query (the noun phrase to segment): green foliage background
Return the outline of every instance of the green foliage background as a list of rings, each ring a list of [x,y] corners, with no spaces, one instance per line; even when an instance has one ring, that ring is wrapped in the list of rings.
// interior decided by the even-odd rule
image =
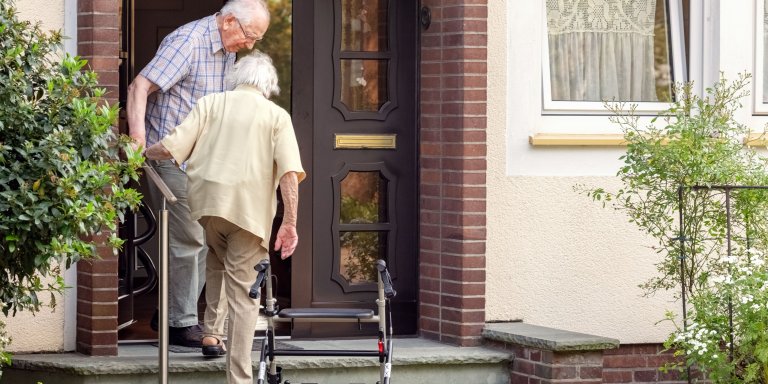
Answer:
[[[268,0],[267,2],[270,12],[270,26],[262,41],[254,47],[269,55],[272,59],[278,75],[280,90],[280,94],[272,99],[274,102],[290,112],[291,108],[292,50],[292,0]]]
[[[52,306],[64,286],[60,268],[69,266],[82,258],[95,257],[96,241],[118,247],[122,243],[113,231],[108,235],[101,233],[103,228],[114,230],[124,211],[135,207],[141,198],[137,191],[123,187],[131,180],[135,180],[143,157],[127,148],[127,139],[116,137],[112,126],[117,116],[117,106],[104,104],[95,73],[84,69],[86,61],[68,55],[62,58],[60,48],[61,36],[58,32],[47,33],[42,31],[40,25],[20,20],[11,0],[0,0],[0,301],[4,315],[21,310],[38,311],[41,304],[38,293],[50,291]],[[127,149],[127,158],[123,160],[119,157],[120,148]]]

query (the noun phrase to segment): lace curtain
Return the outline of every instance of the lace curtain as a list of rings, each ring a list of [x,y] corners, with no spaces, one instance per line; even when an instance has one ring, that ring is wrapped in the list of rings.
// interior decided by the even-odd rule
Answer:
[[[625,101],[657,101],[654,66],[654,33],[656,0],[546,0],[551,86],[552,100],[581,101],[598,101],[615,99]]]

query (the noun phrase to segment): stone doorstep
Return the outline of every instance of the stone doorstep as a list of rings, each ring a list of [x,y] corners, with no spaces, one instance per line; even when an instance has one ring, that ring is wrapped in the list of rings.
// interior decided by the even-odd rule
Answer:
[[[482,332],[483,338],[488,340],[551,351],[558,352],[581,351],[592,351],[619,348],[620,341],[615,339],[552,328],[518,322],[508,322],[504,323],[486,323]]]
[[[63,353],[16,355],[12,356],[12,369],[41,372],[58,372],[77,376],[100,375],[122,375],[158,373],[158,349],[148,344],[120,344],[117,357],[95,357],[74,353]],[[395,338],[393,350],[393,366],[444,365],[459,365],[476,364],[481,365],[506,364],[512,361],[513,357],[510,353],[482,347],[455,347],[420,338]],[[287,370],[379,367],[377,358],[363,357],[304,357],[282,356],[277,358],[280,366]],[[169,372],[213,372],[225,370],[225,359],[221,358],[205,360],[200,353],[169,353]],[[363,340],[314,341],[282,340],[285,342],[304,349],[369,349],[375,346],[375,339],[372,345],[370,339]],[[252,357],[256,368],[259,358],[258,351]]]

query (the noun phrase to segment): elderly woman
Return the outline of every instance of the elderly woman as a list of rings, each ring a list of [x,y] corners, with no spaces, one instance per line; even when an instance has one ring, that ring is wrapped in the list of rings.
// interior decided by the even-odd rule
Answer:
[[[279,91],[275,68],[267,55],[257,51],[237,61],[225,80],[230,91],[202,97],[185,120],[163,139],[146,150],[146,157],[153,160],[173,158],[177,164],[185,163],[188,182],[188,199],[193,219],[198,220],[204,228],[209,251],[207,256],[206,279],[214,285],[223,277],[229,307],[227,370],[228,383],[252,383],[251,349],[260,303],[248,297],[249,288],[257,276],[253,266],[263,259],[267,259],[271,225],[276,212],[276,189],[279,184],[284,205],[284,217],[276,236],[275,245],[284,260],[293,253],[298,241],[296,226],[298,198],[298,183],[305,178],[289,113],[267,99]],[[225,354],[221,334],[213,334],[215,314],[206,308],[203,344],[204,355],[215,356]],[[218,292],[206,292],[206,299],[218,300]],[[173,278],[190,278],[182,275]]]

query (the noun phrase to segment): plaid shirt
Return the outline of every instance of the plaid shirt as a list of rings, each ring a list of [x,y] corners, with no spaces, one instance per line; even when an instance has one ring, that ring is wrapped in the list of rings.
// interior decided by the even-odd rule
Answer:
[[[217,27],[215,14],[183,25],[164,38],[154,57],[139,74],[158,86],[160,90],[151,94],[147,101],[146,118],[146,146],[148,147],[160,140],[184,120],[199,98],[211,93],[225,91],[224,81],[225,71],[235,62],[236,54],[225,52],[221,39],[220,33]]]

